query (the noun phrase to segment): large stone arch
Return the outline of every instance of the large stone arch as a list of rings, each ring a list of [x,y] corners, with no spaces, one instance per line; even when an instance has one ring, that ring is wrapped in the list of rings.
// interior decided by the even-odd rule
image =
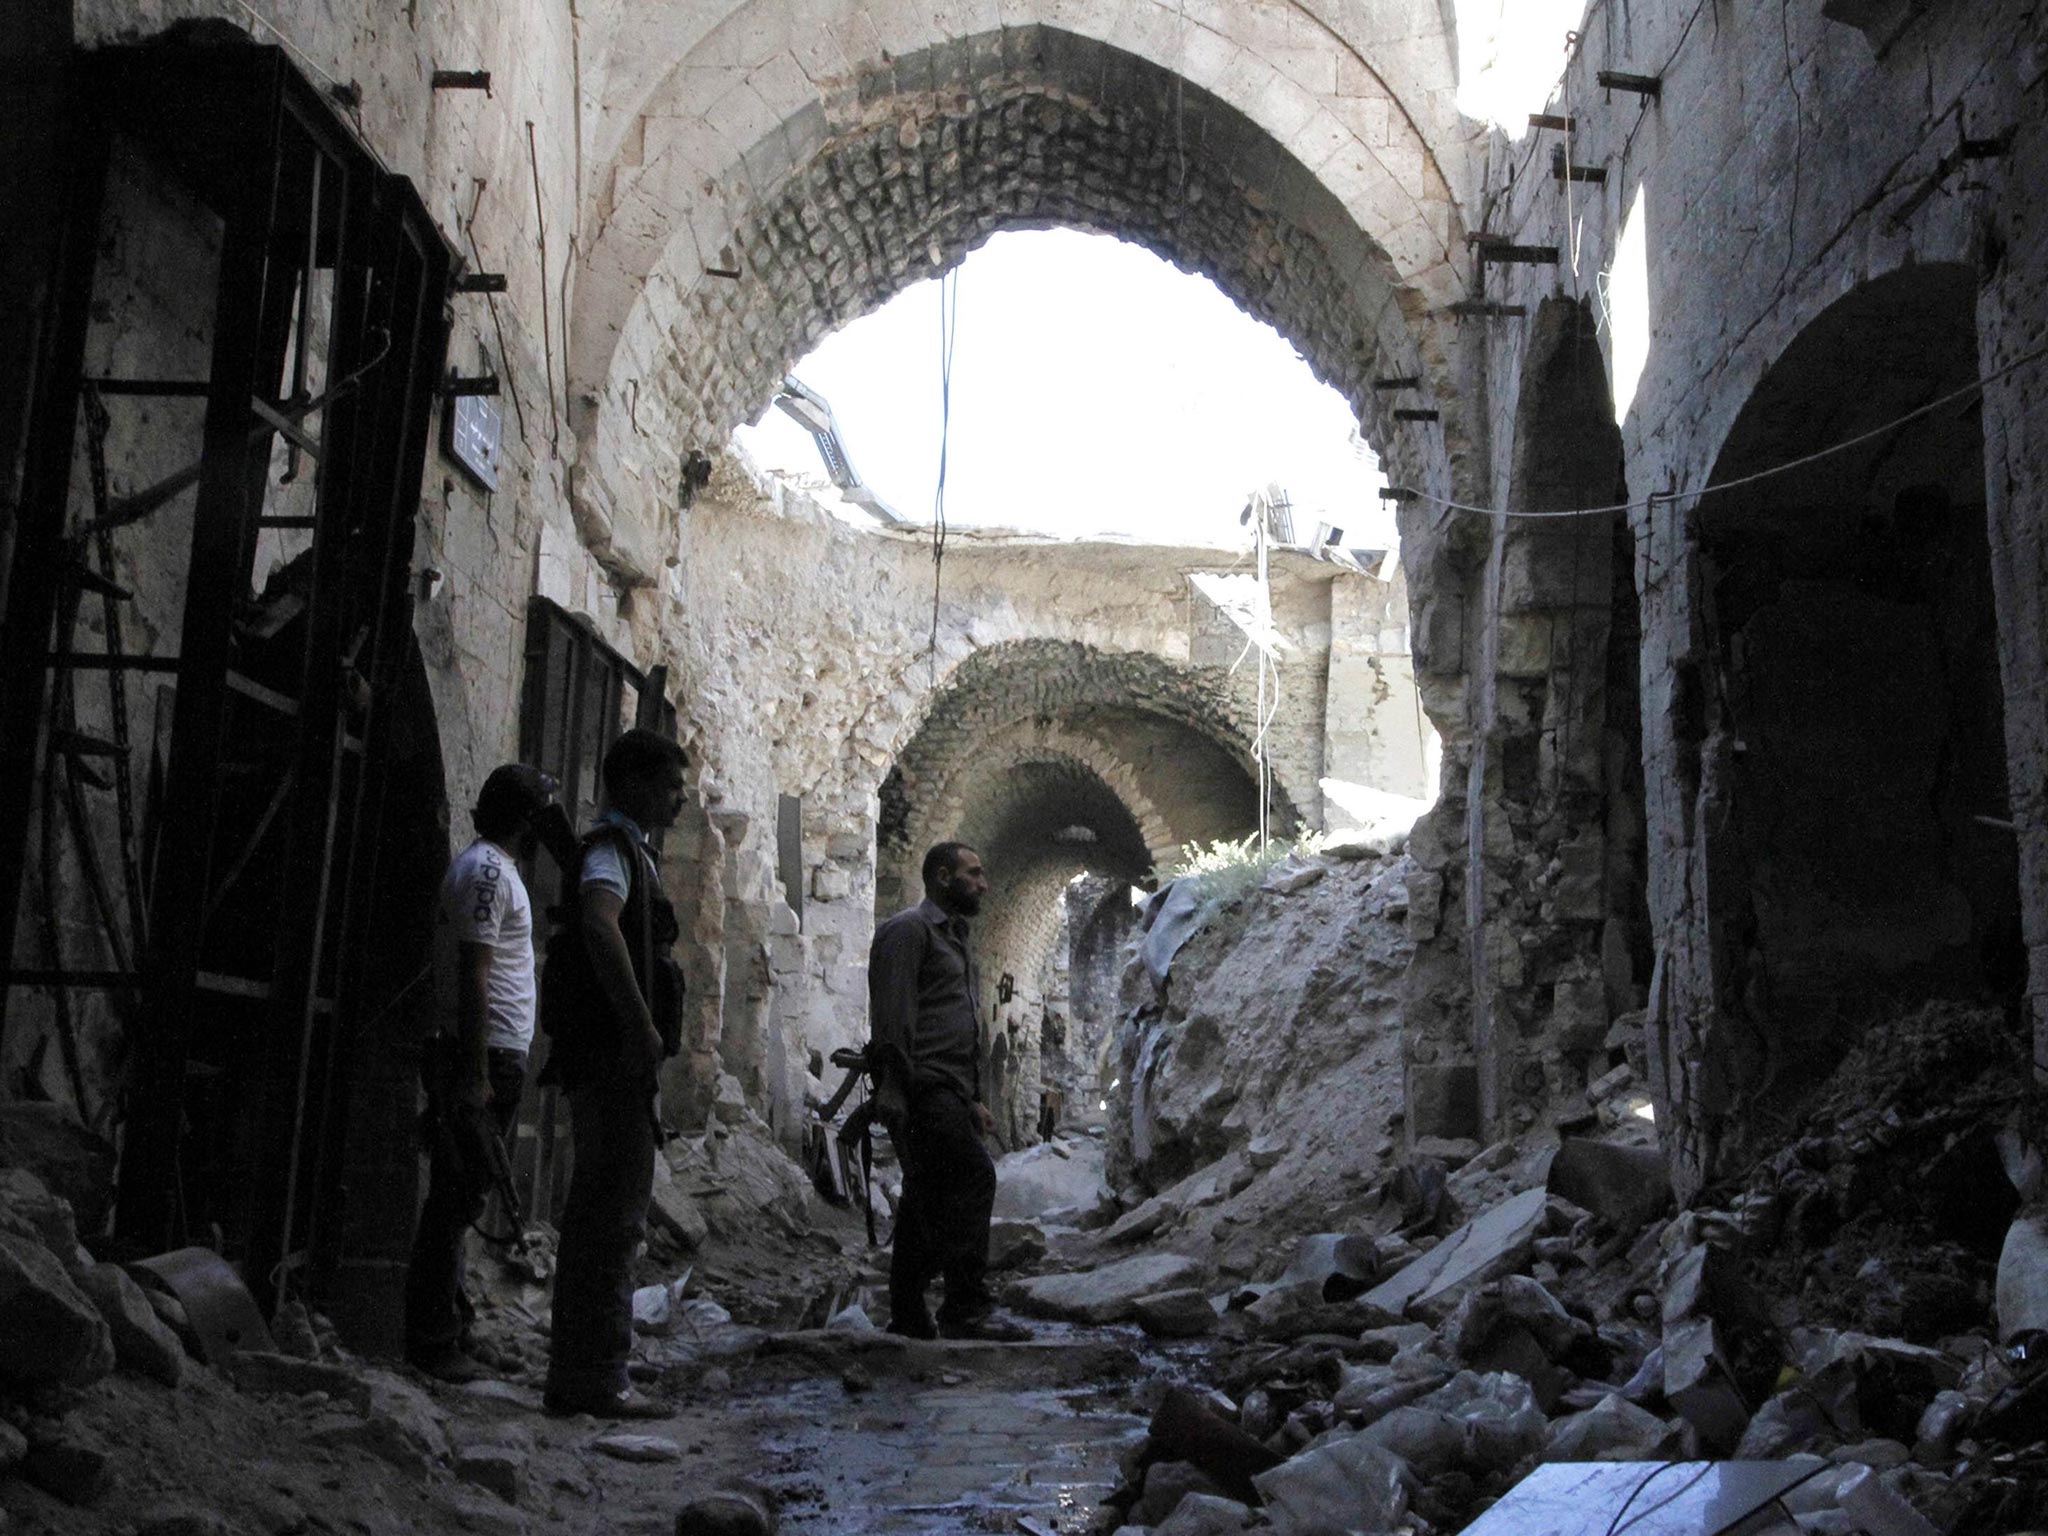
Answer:
[[[931,825],[927,809],[944,803],[950,786],[971,782],[977,763],[1021,729],[1027,751],[1045,745],[1085,761],[1160,807],[1173,798],[1170,789],[1137,790],[1150,764],[1186,780],[1194,762],[1170,762],[1163,748],[1181,742],[1220,774],[1229,763],[1252,781],[1254,724],[1218,669],[1186,667],[1151,653],[1108,651],[1076,640],[1034,639],[987,647],[968,654],[922,702],[922,708],[900,715],[889,771],[881,787],[881,865],[888,870],[891,851]],[[1299,804],[1314,804],[1315,784],[1275,779],[1272,823],[1282,829],[1300,824]],[[1208,833],[1204,822],[1181,824],[1162,810],[1149,824],[1147,843],[1157,851]]]
[[[606,481],[580,472],[575,492],[582,533],[601,553],[616,542],[620,516],[672,518],[678,457],[764,410],[788,365],[824,335],[920,278],[935,275],[997,229],[1069,225],[1124,236],[1212,279],[1251,313],[1276,325],[1351,403],[1401,479],[1446,489],[1451,459],[1472,436],[1449,386],[1450,356],[1433,312],[1461,296],[1462,227],[1444,158],[1360,56],[1324,38],[1290,54],[1207,32],[1117,24],[1158,11],[1156,0],[1106,0],[1093,7],[1059,7],[1062,25],[1010,24],[950,36],[936,26],[892,49],[873,39],[829,73],[810,74],[763,6],[749,6],[700,38],[637,107],[609,107],[599,144],[618,147],[591,175],[587,242],[573,303],[569,369],[585,463],[617,467]],[[1424,402],[1444,410],[1444,426],[1393,423],[1391,408]],[[1325,81],[1310,91],[1259,56],[1264,50]],[[1373,390],[1374,378],[1420,376],[1419,394]]]

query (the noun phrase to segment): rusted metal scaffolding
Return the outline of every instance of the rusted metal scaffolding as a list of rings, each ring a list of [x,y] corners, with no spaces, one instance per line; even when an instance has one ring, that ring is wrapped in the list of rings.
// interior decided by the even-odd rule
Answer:
[[[378,860],[405,852],[378,846],[388,761],[389,703],[410,637],[409,571],[422,466],[446,344],[450,253],[409,182],[386,171],[277,48],[154,44],[81,56],[74,79],[63,283],[45,327],[14,560],[0,632],[0,995],[0,1030],[32,995],[60,1014],[90,988],[122,995],[130,1049],[116,1233],[125,1250],[151,1252],[216,1233],[266,1304],[294,1292],[336,1258],[349,1095],[366,967],[374,962]],[[219,219],[220,255],[205,378],[89,378],[85,368],[113,143],[124,141]],[[41,965],[20,964],[32,855],[49,855],[60,805],[103,781],[119,798],[123,900],[101,898],[110,968],[46,942]],[[86,650],[72,626],[84,591],[119,611],[108,533],[149,521],[189,493],[191,535],[175,654],[124,653],[115,622]],[[204,399],[204,425],[190,465],[152,486],[119,495],[104,483],[104,435],[134,428],[123,406],[170,395]],[[152,674],[175,686],[175,703],[148,759],[153,788],[139,828],[131,792],[115,784],[137,752],[125,724],[128,685]],[[113,740],[77,729],[67,702],[90,673],[111,688]],[[295,558],[259,594],[255,565],[263,538],[290,535]],[[89,512],[73,509],[81,430],[94,482]],[[86,865],[92,817],[71,816],[75,861]],[[152,528],[152,559],[179,559]]]

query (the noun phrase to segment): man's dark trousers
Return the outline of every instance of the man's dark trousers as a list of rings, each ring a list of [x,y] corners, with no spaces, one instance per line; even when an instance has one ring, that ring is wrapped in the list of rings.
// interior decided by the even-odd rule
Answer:
[[[996,1175],[971,1103],[952,1088],[930,1085],[912,1089],[907,1148],[903,1150],[904,1184],[893,1237],[890,1285],[892,1327],[914,1326],[929,1317],[924,1294],[934,1276],[943,1276],[945,1297],[939,1312],[940,1323],[964,1322],[988,1310],[990,1303],[985,1276]]]
[[[442,1135],[430,1163],[429,1192],[421,1210],[407,1274],[406,1301],[406,1349],[409,1357],[424,1359],[446,1354],[461,1346],[473,1312],[465,1291],[464,1241],[467,1230],[481,1215],[491,1187],[487,1173],[458,1165]],[[501,1141],[510,1136],[520,1104],[526,1059],[523,1052],[492,1048],[487,1054],[487,1076],[493,1100],[486,1110]]]
[[[643,1235],[651,1192],[655,1137],[652,1087],[644,1077],[620,1070],[570,1090],[574,1165],[561,1225],[554,1290],[548,1393],[574,1399],[614,1397],[628,1389],[627,1363],[632,1343],[632,1259]]]

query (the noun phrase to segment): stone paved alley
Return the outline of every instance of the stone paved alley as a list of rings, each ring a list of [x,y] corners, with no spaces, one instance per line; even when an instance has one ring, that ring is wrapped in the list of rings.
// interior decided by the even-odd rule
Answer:
[[[2048,7],[2001,0],[8,0],[0,17],[0,1530],[91,1536],[737,1531],[1364,1536],[2001,1536],[2048,1529]],[[927,894],[926,856],[966,843],[931,935],[925,1081],[973,1079],[1000,1177],[991,1271],[1033,1344],[889,1341],[883,1273],[819,1115],[873,1019],[875,934]],[[636,1281],[635,1385],[674,1415],[620,1426],[613,1344],[551,1344],[558,1236],[623,1245],[643,1172],[655,1181]],[[429,1204],[425,1078],[503,1187],[533,1238],[470,1236],[474,1361],[449,1286],[457,1200]],[[885,1136],[873,1192],[885,1244],[903,1184]],[[572,837],[612,812],[610,841],[604,879]]]

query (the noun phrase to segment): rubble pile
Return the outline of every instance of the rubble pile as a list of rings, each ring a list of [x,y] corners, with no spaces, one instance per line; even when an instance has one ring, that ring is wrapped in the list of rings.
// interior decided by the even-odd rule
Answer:
[[[730,1489],[756,1451],[742,1425],[624,1436],[588,1419],[556,1421],[540,1415],[554,1235],[538,1224],[521,1244],[473,1249],[470,1275],[477,1302],[473,1351],[497,1377],[457,1388],[349,1352],[322,1318],[293,1302],[266,1324],[231,1269],[208,1251],[194,1248],[129,1266],[98,1261],[90,1249],[111,1205],[113,1157],[56,1105],[0,1105],[0,1532],[179,1536],[295,1536],[308,1532],[517,1532],[578,1528],[667,1536],[677,1526],[678,1487],[703,1493],[684,1510],[690,1530],[726,1530],[754,1498]],[[674,1401],[717,1400],[764,1346],[765,1327],[796,1327],[842,1311],[876,1276],[854,1217],[825,1207],[759,1124],[746,1123],[671,1144],[663,1161],[635,1313],[635,1377]],[[190,1311],[161,1273],[207,1271],[209,1286]],[[690,1476],[649,1479],[634,1469],[688,1458]]]
[[[1313,1210],[1328,1224],[1358,1213],[1388,1168],[1401,1127],[1401,978],[1414,945],[1405,924],[1412,862],[1379,838],[1289,857],[1246,891],[1212,911],[1189,913],[1169,944],[1141,940],[1152,953],[1166,950],[1163,978],[1150,968],[1144,949],[1126,971],[1121,993],[1130,1016],[1118,1035],[1120,1070],[1111,1119],[1108,1177],[1127,1212],[1158,1201],[1114,1235],[1113,1242],[1169,1246],[1244,1279],[1280,1254]],[[1175,923],[1172,910],[1150,916],[1155,930]]]
[[[1370,1218],[1344,1231],[1307,1236],[1264,1283],[1229,1285],[1177,1273],[1173,1298],[1131,1297],[1117,1314],[1165,1337],[1208,1333],[1208,1392],[1169,1391],[1098,1524],[1107,1532],[1189,1536],[1270,1526],[1285,1534],[1461,1531],[1547,1462],[1634,1462],[1648,1474],[1677,1462],[1770,1463],[1792,1483],[1772,1532],[2013,1532],[2048,1525],[2048,1239],[2040,1161],[2027,1146],[2025,1078],[2001,1014],[1935,1004],[1871,1035],[1766,1143],[1748,1176],[1674,1213],[1659,1152],[1628,1134],[1412,1159],[1378,1185]],[[1044,1278],[1012,1291],[1021,1309],[1046,1311]],[[1209,1304],[1207,1325],[1189,1317],[1189,1286]]]

